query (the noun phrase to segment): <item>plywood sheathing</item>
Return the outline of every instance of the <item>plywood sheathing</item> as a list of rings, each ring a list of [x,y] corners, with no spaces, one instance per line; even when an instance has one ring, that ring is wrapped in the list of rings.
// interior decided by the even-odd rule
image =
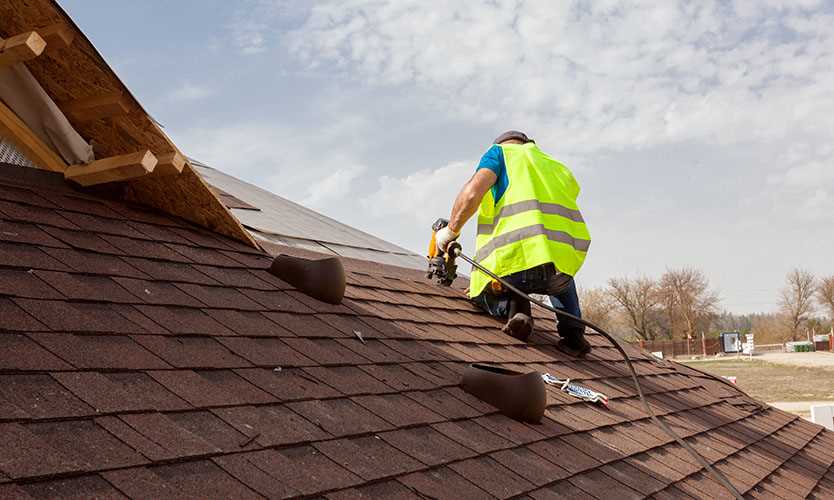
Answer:
[[[149,116],[66,13],[53,0],[1,0],[0,5],[0,37],[6,37],[41,28],[65,25],[71,34],[71,44],[65,47],[49,47],[38,57],[25,63],[50,97],[57,103],[77,102],[106,95],[122,94],[128,111],[126,114],[81,121],[68,117],[74,128],[93,145],[97,158],[107,158],[149,149],[157,158],[181,153]],[[124,190],[129,200],[151,206],[249,244],[254,247],[258,246],[249,234],[202,180],[190,164],[186,163],[180,175],[148,176],[127,182]]]

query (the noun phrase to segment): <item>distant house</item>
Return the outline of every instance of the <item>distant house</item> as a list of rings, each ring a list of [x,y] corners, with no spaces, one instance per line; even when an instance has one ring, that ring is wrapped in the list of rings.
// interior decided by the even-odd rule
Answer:
[[[586,359],[570,358],[554,348],[555,325],[549,315],[539,314],[540,331],[526,344],[500,333],[500,324],[471,305],[461,290],[436,287],[424,279],[419,256],[258,189],[185,157],[153,122],[70,19],[52,0],[0,0],[1,70],[25,68],[37,85],[0,106],[0,398],[0,498],[367,498],[727,498],[730,494],[644,413],[620,355],[595,333],[587,336],[596,348]],[[759,402],[712,376],[628,347],[653,410],[748,498],[834,498],[834,433]],[[589,404],[548,387],[548,410],[541,426],[514,422],[458,388],[461,371],[473,361],[567,377],[610,396],[609,409]],[[343,255],[349,286],[344,304],[336,306],[314,300],[268,273],[270,254]],[[86,167],[70,160],[90,144],[97,160]],[[46,117],[62,129],[38,133],[45,122],[29,123],[20,116]]]

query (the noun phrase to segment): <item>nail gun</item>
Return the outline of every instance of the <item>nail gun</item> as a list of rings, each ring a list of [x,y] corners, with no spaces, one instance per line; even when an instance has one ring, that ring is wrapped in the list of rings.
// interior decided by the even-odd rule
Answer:
[[[448,225],[449,221],[440,217],[432,226],[432,235],[429,246],[427,258],[428,264],[427,279],[434,279],[436,284],[446,286],[450,286],[457,276],[457,267],[455,260],[457,253],[453,251],[453,247],[461,248],[458,242],[451,243],[447,252],[442,251],[437,248],[436,241],[436,233],[440,230]]]

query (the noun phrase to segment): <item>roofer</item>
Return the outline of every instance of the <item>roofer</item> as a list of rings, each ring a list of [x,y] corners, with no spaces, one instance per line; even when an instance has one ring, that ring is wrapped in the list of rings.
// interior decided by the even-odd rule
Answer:
[[[448,226],[437,232],[436,239],[438,248],[444,251],[451,242],[457,239],[465,223],[478,210],[478,219],[475,260],[524,292],[548,295],[553,306],[576,316],[582,316],[573,276],[581,267],[590,243],[589,233],[576,203],[580,188],[570,170],[538,148],[535,142],[522,132],[509,131],[500,135],[481,159],[474,175],[463,187],[455,200]],[[526,340],[534,330],[530,302],[504,289],[500,283],[473,268],[469,288],[470,298],[494,317],[508,320],[503,330],[515,338]],[[584,336],[584,326],[578,322],[557,317],[560,348],[574,355],[584,355],[592,349]]]

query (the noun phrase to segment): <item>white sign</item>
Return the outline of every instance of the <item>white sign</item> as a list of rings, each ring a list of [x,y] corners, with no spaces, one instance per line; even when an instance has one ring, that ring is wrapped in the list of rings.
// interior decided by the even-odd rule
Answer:
[[[752,356],[754,349],[754,338],[753,334],[747,334],[745,343],[743,344],[742,349],[743,354],[746,354]]]
[[[810,408],[812,422],[824,426],[830,430],[834,430],[834,406],[830,405],[811,405]]]

